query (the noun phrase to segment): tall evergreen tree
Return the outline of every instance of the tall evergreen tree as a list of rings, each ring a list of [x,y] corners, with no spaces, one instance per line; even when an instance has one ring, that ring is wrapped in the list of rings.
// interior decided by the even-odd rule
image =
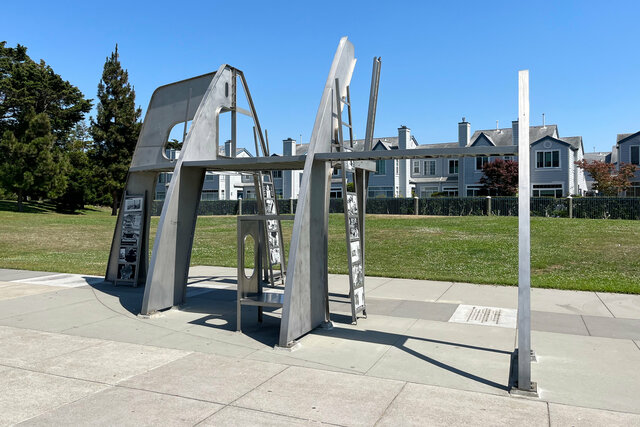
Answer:
[[[53,198],[60,197],[66,188],[68,165],[67,159],[61,149],[55,145],[55,137],[52,133],[49,117],[44,113],[36,114],[32,112],[24,117],[30,123],[22,138],[17,138],[12,131],[5,131],[0,141],[0,152],[2,152],[3,160],[0,164],[0,182],[4,187],[17,194],[18,200],[18,211],[23,212],[23,200],[27,194],[42,195]]]
[[[96,118],[91,120],[91,133],[93,140],[90,156],[95,165],[96,187],[96,195],[101,202],[112,206],[112,215],[116,215],[130,164],[141,126],[139,120],[141,113],[141,109],[135,107],[135,92],[128,80],[128,72],[122,68],[119,59],[117,44],[115,50],[105,61],[102,77],[98,85],[98,101]]]
[[[6,42],[0,42],[0,137],[7,130],[11,131],[17,139],[22,139],[30,125],[30,121],[28,117],[32,112],[36,114],[45,113],[49,116],[51,131],[55,137],[57,145],[64,146],[71,131],[77,122],[84,118],[84,114],[91,110],[91,101],[86,99],[80,90],[57,74],[42,60],[38,63],[34,62],[27,54],[27,48],[19,44],[14,48],[6,48]]]

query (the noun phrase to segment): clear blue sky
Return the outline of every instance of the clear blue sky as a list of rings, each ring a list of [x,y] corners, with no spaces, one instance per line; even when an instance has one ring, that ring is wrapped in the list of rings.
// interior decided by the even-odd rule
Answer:
[[[558,124],[560,136],[583,135],[585,150],[610,150],[617,134],[640,131],[640,92],[637,18],[640,14],[640,2],[589,2],[585,1],[531,2],[464,1],[446,2],[347,2],[205,1],[197,3],[156,1],[143,6],[134,1],[84,2],[15,2],[3,3],[1,39],[11,46],[21,42],[35,60],[44,59],[55,71],[80,88],[87,97],[94,98],[104,62],[118,42],[121,59],[136,90],[137,102],[144,110],[155,87],[215,70],[224,62],[244,70],[263,126],[269,130],[271,145],[281,151],[281,140],[289,136],[307,143],[330,63],[340,37],[346,35],[354,44],[358,60],[352,84],[356,137],[363,138],[373,55],[383,58],[376,136],[395,136],[400,125],[408,126],[421,144],[457,140],[457,123],[465,115],[473,130],[494,128],[496,119],[505,128],[517,117],[517,70],[530,69],[531,125],[540,124],[543,111],[548,123]]]

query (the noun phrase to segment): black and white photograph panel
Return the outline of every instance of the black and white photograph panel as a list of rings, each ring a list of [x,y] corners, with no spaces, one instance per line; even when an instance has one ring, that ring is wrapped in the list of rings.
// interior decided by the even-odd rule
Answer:
[[[267,199],[272,199],[273,197],[273,193],[272,186],[269,184],[265,184],[263,188],[264,188],[264,198]]]
[[[358,211],[357,203],[357,199],[355,194],[347,194],[347,204],[348,216],[356,216]]]
[[[124,258],[126,262],[133,263],[137,262],[137,247],[128,247],[126,251],[125,258]]]
[[[349,234],[350,240],[357,240],[359,239],[359,235],[358,218],[354,216],[355,217],[350,217],[348,218],[349,224]]]
[[[270,250],[270,263],[273,264],[279,264],[281,261],[280,249],[277,245],[276,247],[271,247]]]
[[[361,287],[359,288],[354,290],[354,304],[356,309],[357,309],[364,306],[364,289],[365,288]]]
[[[353,283],[355,288],[360,287],[362,287],[364,283],[364,278],[363,273],[362,266],[361,262],[356,264],[352,264],[352,275]]]
[[[138,241],[140,234],[140,232],[136,230],[130,229],[125,229],[122,234],[121,243],[124,244],[129,244],[136,245]]]
[[[131,264],[119,264],[118,266],[118,270],[117,279],[122,280],[133,280],[135,277],[135,265]]]
[[[275,215],[276,213],[275,207],[275,203],[273,199],[265,199],[265,213],[268,215]]]
[[[143,211],[142,210],[142,197],[135,197],[133,198],[129,198],[125,199],[125,212]]]
[[[277,232],[278,230],[278,221],[274,220],[267,220],[267,230],[270,232]]]
[[[127,248],[128,247],[120,247],[119,252],[119,259],[120,261],[124,261],[125,259]]]
[[[355,241],[351,242],[351,260],[352,264],[357,263],[360,261],[360,242],[358,241]]]
[[[140,230],[142,218],[142,213],[125,213],[123,217],[123,228],[127,229],[131,229]]]

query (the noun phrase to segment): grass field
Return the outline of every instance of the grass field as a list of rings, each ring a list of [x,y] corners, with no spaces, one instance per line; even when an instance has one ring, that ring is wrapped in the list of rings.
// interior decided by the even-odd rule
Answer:
[[[367,217],[366,259],[367,275],[509,285],[517,284],[517,217],[429,217],[372,215]],[[640,294],[640,221],[532,218],[532,285],[536,287],[633,293]],[[88,209],[76,215],[65,215],[52,212],[44,205],[28,205],[26,213],[11,212],[16,208],[11,202],[0,202],[0,268],[9,268],[102,275],[105,269],[115,221],[107,209]],[[193,265],[236,266],[236,217],[199,217],[191,261]],[[331,273],[347,273],[344,218],[342,214],[332,214],[330,218],[329,269]],[[285,241],[290,239],[292,222],[283,222]],[[152,239],[159,219],[155,216],[151,222]]]

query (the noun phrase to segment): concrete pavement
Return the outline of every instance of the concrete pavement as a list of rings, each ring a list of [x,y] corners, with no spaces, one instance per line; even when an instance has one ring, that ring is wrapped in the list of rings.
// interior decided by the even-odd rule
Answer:
[[[371,277],[366,281],[368,317],[351,326],[347,276],[329,275],[333,330],[317,329],[301,339],[297,351],[276,349],[280,311],[267,311],[261,326],[252,307],[243,309],[243,333],[236,333],[235,269],[199,266],[191,268],[186,304],[146,319],[138,316],[143,288],[113,287],[96,277],[0,269],[0,415],[0,424],[202,425],[464,425],[518,423],[528,425],[640,425],[640,296],[538,289],[532,289],[532,345],[538,360],[532,366],[532,379],[538,383],[539,399],[513,397],[508,394],[509,359],[516,342],[516,329],[509,322],[499,325],[460,323],[453,314],[466,308],[499,310],[505,319],[517,305],[517,288]]]

